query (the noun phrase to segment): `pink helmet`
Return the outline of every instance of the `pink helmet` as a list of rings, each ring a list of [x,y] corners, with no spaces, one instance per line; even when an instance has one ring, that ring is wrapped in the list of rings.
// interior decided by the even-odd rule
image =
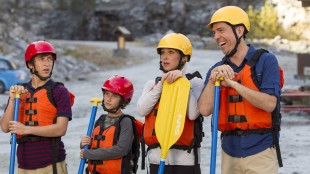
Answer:
[[[28,68],[27,62],[28,63],[35,55],[43,53],[52,53],[54,56],[55,61],[56,59],[56,52],[54,48],[49,42],[43,41],[36,41],[30,44],[29,44],[25,52],[25,61]]]
[[[107,90],[112,92],[118,94],[123,97],[124,100],[128,100],[130,101],[133,95],[134,90],[133,85],[126,77],[116,75],[111,77],[107,80],[106,80],[102,87],[102,90]]]

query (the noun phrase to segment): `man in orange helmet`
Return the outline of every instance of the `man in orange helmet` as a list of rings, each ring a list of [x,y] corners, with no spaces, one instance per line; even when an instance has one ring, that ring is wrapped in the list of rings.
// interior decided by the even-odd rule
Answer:
[[[279,108],[280,84],[280,76],[278,64],[276,57],[272,54],[267,52],[262,52],[258,55],[258,51],[252,45],[248,45],[245,40],[247,34],[250,30],[250,22],[248,16],[245,11],[238,7],[234,6],[227,6],[217,10],[213,15],[208,26],[212,31],[215,39],[225,56],[221,61],[217,63],[208,71],[205,82],[205,88],[202,93],[199,100],[199,109],[202,115],[208,115],[212,114],[214,105],[214,87],[215,81],[222,77],[220,95],[220,99],[218,129],[222,132],[221,136],[222,140],[222,174],[241,174],[249,173],[274,174],[278,173],[278,161],[280,166],[282,165],[278,141],[280,121]]]
[[[18,173],[28,174],[33,173],[48,173],[55,174],[59,173],[64,174],[68,173],[65,161],[66,155],[63,142],[60,137],[66,134],[68,123],[72,118],[72,114],[70,100],[70,95],[67,89],[61,83],[52,81],[51,78],[54,62],[57,57],[54,47],[49,43],[45,41],[37,41],[30,44],[27,48],[25,54],[25,62],[27,66],[32,74],[32,78],[28,83],[21,85],[15,85],[10,88],[10,96],[2,120],[2,130],[7,133],[12,133],[17,134],[17,141],[18,145],[17,150]],[[21,94],[19,112],[19,117],[18,122],[13,121],[14,105],[15,93]]]

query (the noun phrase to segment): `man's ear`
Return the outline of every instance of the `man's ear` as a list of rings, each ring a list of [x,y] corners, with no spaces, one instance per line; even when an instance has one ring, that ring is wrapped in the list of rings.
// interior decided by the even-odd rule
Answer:
[[[241,25],[237,27],[236,28],[236,32],[239,38],[241,36],[245,33],[245,27]]]

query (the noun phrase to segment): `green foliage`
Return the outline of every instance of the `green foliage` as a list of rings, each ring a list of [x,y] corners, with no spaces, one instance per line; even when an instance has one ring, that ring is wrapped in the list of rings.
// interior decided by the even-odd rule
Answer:
[[[251,24],[251,30],[249,33],[249,38],[273,38],[278,35],[279,35],[280,25],[279,27],[277,13],[273,6],[269,4],[268,4],[266,0],[265,3],[261,10],[256,10],[250,5],[247,12],[249,16]]]

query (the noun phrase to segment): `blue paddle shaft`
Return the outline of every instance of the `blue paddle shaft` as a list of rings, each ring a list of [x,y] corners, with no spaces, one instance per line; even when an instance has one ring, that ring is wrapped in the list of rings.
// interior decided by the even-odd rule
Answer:
[[[17,138],[15,133],[13,135],[12,133],[11,146],[10,161],[10,165],[9,174],[14,174],[15,161],[16,147],[16,138]],[[14,121],[18,121],[18,112],[20,100],[20,98],[18,97],[15,98],[14,107]]]
[[[97,106],[93,106],[91,115],[88,127],[87,134],[85,135],[90,136],[91,136],[95,120],[97,109],[98,107]],[[83,174],[84,166],[86,161],[83,157],[80,162],[80,164],[78,174]],[[85,145],[83,149],[88,149],[89,146],[87,145]]]
[[[217,144],[217,140],[218,128],[218,124],[219,106],[219,100],[220,90],[220,86],[215,86],[214,89],[214,107],[212,121],[212,140],[211,155],[210,170],[210,174],[215,174],[216,166],[216,162]]]
[[[160,163],[158,171],[158,174],[164,174],[165,160],[166,159],[162,159],[161,158]]]

